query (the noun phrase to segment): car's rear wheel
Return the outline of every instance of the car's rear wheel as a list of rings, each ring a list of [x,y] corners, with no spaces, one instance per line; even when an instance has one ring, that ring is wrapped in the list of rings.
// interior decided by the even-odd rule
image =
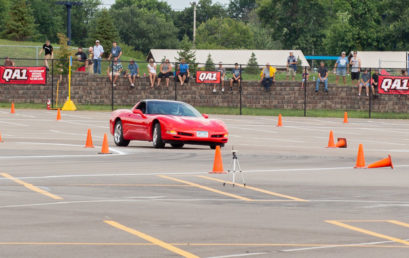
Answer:
[[[174,148],[183,148],[184,144],[182,143],[174,143],[170,145]]]
[[[154,149],[155,148],[163,148],[165,147],[165,143],[163,141],[161,137],[161,127],[159,123],[155,123],[153,131],[153,138],[152,140]]]
[[[125,140],[123,137],[123,130],[122,123],[119,119],[117,122],[116,120],[114,131],[114,141],[117,146],[128,146],[130,141],[131,140]]]

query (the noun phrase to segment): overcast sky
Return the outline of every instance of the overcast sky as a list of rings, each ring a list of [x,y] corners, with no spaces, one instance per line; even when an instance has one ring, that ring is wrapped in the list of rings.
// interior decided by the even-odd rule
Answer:
[[[164,2],[166,2],[175,10],[182,10],[186,7],[190,5],[190,2],[193,2],[193,0],[167,0]],[[108,5],[112,5],[115,1],[116,0],[102,0],[102,3],[108,7]],[[213,0],[213,3],[217,2],[222,4],[224,5],[229,3],[229,0]],[[197,1],[199,0],[195,0]]]

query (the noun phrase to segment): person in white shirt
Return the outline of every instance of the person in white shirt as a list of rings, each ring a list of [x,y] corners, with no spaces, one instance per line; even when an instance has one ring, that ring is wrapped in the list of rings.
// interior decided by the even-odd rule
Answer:
[[[100,41],[98,40],[96,40],[95,45],[93,49],[93,53],[94,69],[94,74],[101,74],[101,59],[104,52],[102,45],[100,45]]]
[[[157,69],[156,64],[155,64],[153,59],[151,59],[153,58],[149,59],[149,64],[147,65],[149,74],[150,83],[152,88],[153,88],[155,83],[156,77],[156,71]]]

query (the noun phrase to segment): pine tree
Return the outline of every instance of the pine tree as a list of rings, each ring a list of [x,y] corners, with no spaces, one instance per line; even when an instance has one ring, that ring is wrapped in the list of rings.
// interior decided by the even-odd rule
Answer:
[[[69,57],[74,55],[74,51],[67,45],[68,39],[66,35],[61,33],[58,33],[57,35],[59,39],[59,43],[60,47],[56,53],[56,59],[54,63],[54,72],[55,70],[57,74],[68,74],[69,64]],[[73,70],[76,67],[72,67]]]
[[[208,71],[214,71],[215,69],[215,65],[211,57],[211,54],[209,53],[205,66],[205,70]]]
[[[197,65],[196,62],[195,51],[192,50],[193,45],[191,41],[189,39],[187,35],[185,35],[183,39],[180,43],[180,49],[182,49],[176,53],[178,53],[178,57],[176,58],[179,62],[183,59],[185,59],[186,63],[189,64],[189,70],[192,74],[193,73],[197,70],[198,63]]]
[[[252,74],[257,74],[259,71],[259,67],[257,61],[257,59],[253,51],[251,55],[251,56],[248,62],[246,69],[245,69],[247,73]]]
[[[89,43],[94,44],[96,40],[99,40],[104,49],[103,57],[108,57],[112,46],[112,43],[119,40],[119,34],[117,29],[114,25],[114,22],[112,17],[107,9],[103,9],[97,16],[95,20],[93,25],[93,29],[90,33]]]
[[[35,20],[33,15],[32,10],[28,4],[27,6],[26,0],[16,0],[11,3],[8,19],[6,21],[5,28],[3,32],[4,36],[7,38],[20,41],[29,39],[36,34],[36,27]]]

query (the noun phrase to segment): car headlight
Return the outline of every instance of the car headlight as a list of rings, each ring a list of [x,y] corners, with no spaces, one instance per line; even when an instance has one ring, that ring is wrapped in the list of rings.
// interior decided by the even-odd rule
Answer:
[[[228,136],[227,132],[225,135],[224,133],[224,137],[227,138]]]
[[[168,134],[175,135],[177,134],[177,132],[173,130],[169,130],[165,132]]]

